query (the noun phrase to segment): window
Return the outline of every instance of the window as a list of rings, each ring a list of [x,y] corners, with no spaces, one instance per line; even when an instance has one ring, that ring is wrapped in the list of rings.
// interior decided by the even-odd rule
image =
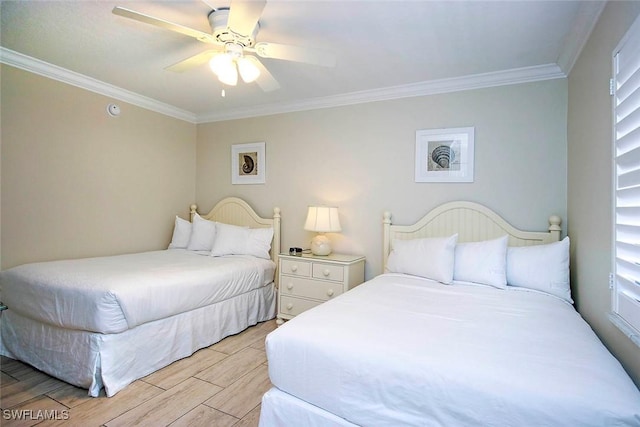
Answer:
[[[614,138],[614,249],[613,272],[611,280],[612,294],[612,309],[611,320],[640,347],[640,19],[638,17],[614,52],[612,90],[614,97]]]

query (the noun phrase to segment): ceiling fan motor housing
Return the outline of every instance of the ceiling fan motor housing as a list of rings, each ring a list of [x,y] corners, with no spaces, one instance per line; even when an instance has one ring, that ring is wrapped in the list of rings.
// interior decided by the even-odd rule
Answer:
[[[250,35],[237,34],[228,27],[228,21],[230,10],[227,8],[221,8],[212,11],[208,16],[208,19],[212,30],[212,34],[220,43],[235,43],[240,44],[245,47],[250,47],[255,44],[256,36],[260,27],[258,22]]]

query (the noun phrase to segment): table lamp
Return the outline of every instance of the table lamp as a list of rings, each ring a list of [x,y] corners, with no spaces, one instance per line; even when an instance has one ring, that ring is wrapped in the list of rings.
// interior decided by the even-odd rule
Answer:
[[[305,224],[304,229],[308,231],[314,231],[318,233],[311,241],[311,251],[313,255],[325,256],[331,254],[331,247],[330,240],[322,233],[329,232],[340,232],[341,228],[339,220],[337,207],[317,206],[308,206],[308,213]]]

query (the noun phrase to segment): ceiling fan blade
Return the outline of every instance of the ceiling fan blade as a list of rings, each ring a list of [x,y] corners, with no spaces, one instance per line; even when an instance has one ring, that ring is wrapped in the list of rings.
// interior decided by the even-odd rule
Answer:
[[[208,0],[202,0],[203,3],[207,5],[210,9],[215,10],[216,8],[212,1]]]
[[[175,32],[195,38],[203,42],[212,43],[216,43],[215,38],[210,34],[158,18],[154,17],[122,7],[117,6],[111,11],[116,15],[131,19],[163,28]]]
[[[254,50],[260,57],[267,58],[271,58],[299,62],[328,67],[333,67],[336,63],[336,58],[334,53],[326,50],[307,48],[289,45],[264,42],[260,42],[255,45]]]
[[[246,37],[251,36],[262,14],[264,8],[266,4],[266,0],[232,0],[229,9],[228,27],[237,34]]]
[[[263,91],[268,92],[280,89],[280,86],[278,82],[262,63],[259,59],[253,56],[245,55],[245,59],[246,58],[254,62],[260,71],[260,75],[256,81]]]
[[[208,62],[214,55],[222,51],[211,50],[207,50],[183,60],[165,68],[166,70],[179,73],[184,72]]]

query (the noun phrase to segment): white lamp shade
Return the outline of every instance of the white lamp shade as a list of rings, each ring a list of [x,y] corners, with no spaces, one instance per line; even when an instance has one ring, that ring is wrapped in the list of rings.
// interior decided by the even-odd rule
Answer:
[[[339,220],[337,207],[315,206],[310,206],[308,209],[308,213],[304,228],[305,230],[319,232],[337,232],[341,231],[341,228]]]

